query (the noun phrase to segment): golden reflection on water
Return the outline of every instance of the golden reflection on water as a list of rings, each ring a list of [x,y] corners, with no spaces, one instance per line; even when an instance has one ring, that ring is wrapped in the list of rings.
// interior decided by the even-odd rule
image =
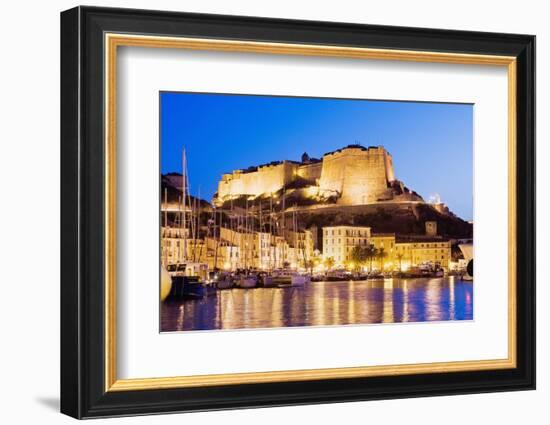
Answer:
[[[403,295],[402,310],[402,318],[403,322],[408,322],[409,320],[409,298],[408,281],[404,280],[403,279],[402,286]]]
[[[473,315],[473,284],[451,276],[447,278],[393,279],[361,281],[327,282],[313,282],[303,287],[236,289],[218,291],[216,295],[200,300],[172,301],[161,304],[161,331],[261,328],[276,328],[298,326],[315,326],[457,320],[471,320]]]

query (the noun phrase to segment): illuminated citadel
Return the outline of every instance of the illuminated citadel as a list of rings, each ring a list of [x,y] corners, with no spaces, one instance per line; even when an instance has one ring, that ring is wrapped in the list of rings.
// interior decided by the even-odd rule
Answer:
[[[251,198],[272,194],[289,187],[300,190],[306,198],[314,198],[320,201],[331,199],[341,205],[354,205],[367,204],[384,201],[423,201],[420,196],[406,188],[395,176],[391,154],[382,146],[366,148],[360,145],[350,145],[335,151],[324,154],[321,159],[311,158],[304,152],[301,162],[286,160],[250,167],[244,170],[235,170],[231,173],[224,174],[218,184],[218,191],[214,198],[214,204],[221,205],[229,200],[245,196]]]

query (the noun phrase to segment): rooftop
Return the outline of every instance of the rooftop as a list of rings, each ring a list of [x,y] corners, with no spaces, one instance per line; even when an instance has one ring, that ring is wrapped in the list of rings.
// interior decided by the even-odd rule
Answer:
[[[449,239],[441,237],[436,236],[416,235],[396,235],[396,243],[425,243],[444,242],[448,242]]]

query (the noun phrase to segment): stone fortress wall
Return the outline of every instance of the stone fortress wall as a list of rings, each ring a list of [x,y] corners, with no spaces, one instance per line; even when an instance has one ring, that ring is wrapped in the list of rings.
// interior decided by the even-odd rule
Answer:
[[[321,160],[311,159],[305,153],[301,162],[285,161],[254,167],[248,170],[236,170],[229,174],[224,174],[218,185],[217,203],[239,196],[248,195],[254,197],[275,192],[299,178],[305,179],[313,186],[317,186],[320,194],[324,196],[338,196],[338,204],[351,205],[371,203],[385,197],[391,197],[390,184],[395,181],[392,157],[382,146],[365,148],[359,145],[351,145],[336,151],[325,154]]]
[[[218,199],[222,200],[234,196],[248,195],[253,196],[257,196],[276,192],[284,186],[292,181],[295,175],[296,164],[289,161],[284,161],[274,165],[270,164],[258,167],[256,171],[250,171],[236,170],[229,174],[224,174],[221,180],[218,184]]]
[[[349,147],[324,155],[322,170],[319,186],[321,192],[337,192],[340,196],[338,203],[348,205],[364,204],[375,202],[380,198],[387,196],[389,184],[395,180],[391,155],[382,147],[365,148],[358,146],[356,147]]]
[[[321,176],[323,163],[321,160],[317,162],[313,162],[304,164],[304,163],[300,164],[297,168],[296,172],[298,176],[304,179],[308,180],[312,182],[318,182]]]

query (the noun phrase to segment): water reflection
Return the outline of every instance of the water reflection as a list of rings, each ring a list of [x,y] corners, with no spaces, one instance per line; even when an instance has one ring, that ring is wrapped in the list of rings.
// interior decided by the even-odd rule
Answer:
[[[218,291],[216,295],[200,300],[169,302],[162,305],[161,331],[174,331],[311,326],[381,323],[459,320],[471,320],[473,316],[473,284],[451,276],[446,278],[388,279],[378,281],[314,282],[303,287],[287,288],[258,288],[245,290],[237,289]]]

